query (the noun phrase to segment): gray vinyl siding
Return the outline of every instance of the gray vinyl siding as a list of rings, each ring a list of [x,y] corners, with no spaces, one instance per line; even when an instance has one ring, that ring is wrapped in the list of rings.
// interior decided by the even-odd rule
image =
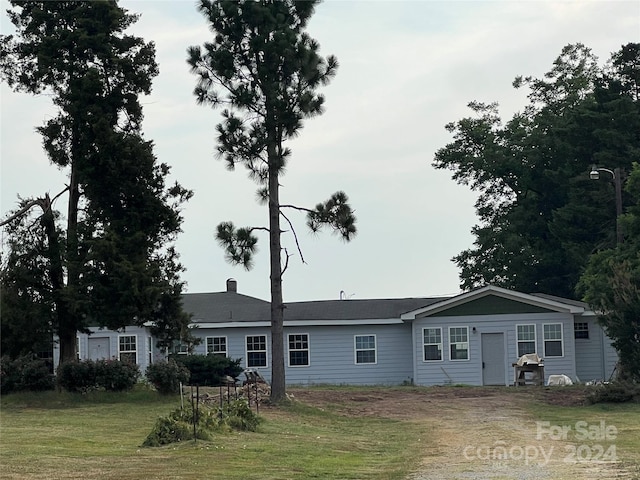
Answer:
[[[306,326],[284,328],[285,364],[285,377],[287,385],[338,384],[361,385],[394,385],[412,381],[411,327],[408,323],[388,325],[354,326]],[[227,336],[227,346],[230,358],[242,358],[241,366],[246,368],[245,349],[245,339],[247,335],[267,335],[267,367],[257,369],[267,381],[271,381],[271,337],[269,328],[252,328],[197,329],[194,333],[203,339],[208,336]],[[309,341],[309,366],[289,366],[288,334],[307,334]],[[354,339],[355,335],[376,335],[376,364],[356,364]],[[194,353],[204,354],[206,346],[200,344]]]
[[[608,381],[612,374],[618,359],[617,353],[611,344],[611,340],[606,335],[603,330],[597,323],[595,317],[588,318],[580,318],[575,321],[588,323],[589,333],[589,339],[575,339],[576,353],[576,370],[578,379],[582,382],[595,381]]]
[[[106,359],[119,359],[119,338],[122,336],[136,336],[136,357],[142,376],[149,365],[148,344],[149,338],[151,338],[152,346],[152,362],[164,360],[164,355],[155,347],[156,341],[150,334],[146,328],[142,327],[128,326],[124,331],[120,332],[95,327],[91,327],[91,334],[81,333],[77,334],[78,344],[78,352],[80,360],[86,360],[90,359],[89,343],[91,339],[108,338],[109,346]],[[54,346],[54,364],[56,368],[59,363],[59,348],[56,342]]]
[[[415,368],[415,384],[422,385],[457,384],[482,385],[482,367],[481,334],[486,333],[503,333],[506,339],[505,352],[505,385],[513,384],[514,369],[513,365],[517,360],[516,325],[534,324],[536,331],[536,353],[544,359],[545,371],[545,382],[550,374],[566,374],[575,380],[576,375],[574,358],[575,348],[573,333],[573,315],[552,312],[548,313],[513,314],[451,317],[427,317],[415,318],[413,331],[416,363]],[[439,362],[424,362],[422,332],[424,327],[442,327],[443,343],[443,360]],[[470,356],[468,361],[450,361],[449,326],[469,326],[469,352]],[[562,324],[563,348],[563,357],[544,357],[543,324]]]
[[[232,359],[241,359],[240,366],[248,369],[246,355],[246,336],[266,336],[267,363],[266,367],[251,367],[259,372],[265,379],[269,380],[271,376],[271,369],[272,353],[270,328],[266,327],[254,327],[252,328],[232,328],[210,329],[197,329],[192,332],[195,337],[203,339],[201,343],[195,347],[193,354],[206,355],[206,337],[227,337],[227,356]]]
[[[291,385],[328,384],[373,385],[394,385],[412,381],[412,368],[410,324],[396,324],[394,325],[346,326],[303,327],[285,328],[285,347],[289,346],[286,338],[289,333],[305,333],[309,334],[310,362],[309,367],[286,367],[286,382]],[[355,335],[374,335],[376,339],[376,362],[372,364],[356,364],[354,339]],[[288,347],[284,353],[288,355]],[[285,359],[285,365],[289,364]]]

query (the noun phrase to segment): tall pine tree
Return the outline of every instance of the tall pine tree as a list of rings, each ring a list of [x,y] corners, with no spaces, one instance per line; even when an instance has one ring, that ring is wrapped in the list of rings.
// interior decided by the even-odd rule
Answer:
[[[315,232],[325,224],[337,231],[348,241],[356,234],[355,218],[344,193],[339,191],[313,209],[282,204],[280,198],[280,179],[291,153],[284,143],[298,134],[303,120],[323,113],[324,97],[316,92],[319,87],[326,85],[335,74],[338,64],[333,55],[323,59],[318,53],[319,44],[304,32],[318,1],[270,0],[201,0],[198,9],[206,18],[214,35],[213,41],[189,49],[188,64],[199,79],[195,92],[198,103],[223,109],[223,121],[217,126],[219,155],[231,170],[239,163],[248,169],[250,178],[259,185],[258,196],[269,208],[269,226],[237,228],[230,222],[221,223],[217,229],[217,239],[224,248],[229,261],[251,268],[257,240],[255,230],[268,230],[270,257],[272,367],[271,398],[276,403],[285,398],[282,274],[288,264],[288,254],[282,255],[281,236],[281,219],[293,227],[284,212],[287,207],[307,212],[307,225]]]
[[[39,279],[42,298],[51,300],[52,330],[59,337],[61,363],[76,359],[76,332],[86,330],[89,321],[112,329],[152,321],[155,334],[166,344],[185,330],[188,319],[181,309],[179,273],[182,269],[172,245],[182,220],[177,207],[192,194],[179,185],[167,186],[168,165],[156,162],[152,143],[144,139],[141,131],[142,109],[138,96],[150,92],[152,79],[157,73],[154,45],[124,32],[138,19],[119,7],[116,1],[101,0],[89,2],[63,1],[50,2],[11,0],[10,19],[16,29],[16,35],[4,35],[0,38],[2,79],[16,90],[33,94],[48,93],[59,113],[39,128],[45,150],[52,164],[68,171],[66,224],[63,229],[54,224],[53,205],[47,198],[34,199],[8,220],[17,221],[29,213],[29,207],[40,207],[41,222],[45,222],[46,249],[38,252],[47,267],[46,277]],[[34,292],[29,286],[15,284],[13,288]],[[5,263],[4,268],[12,269],[15,264]]]

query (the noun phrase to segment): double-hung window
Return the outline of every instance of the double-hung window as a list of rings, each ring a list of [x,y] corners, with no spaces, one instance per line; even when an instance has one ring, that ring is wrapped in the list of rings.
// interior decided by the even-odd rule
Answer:
[[[526,354],[531,354],[536,353],[536,337],[535,324],[528,325],[516,325],[517,333],[517,344],[518,358]]]
[[[133,363],[137,363],[137,337],[134,335],[120,335],[119,338],[119,360],[128,362]]]
[[[588,322],[575,322],[574,325],[574,338],[577,339],[589,339],[589,326]]]
[[[376,335],[357,335],[354,337],[355,347],[355,364],[376,364]]]
[[[150,366],[153,362],[153,341],[152,337],[148,336],[146,341],[147,349],[147,361]]]
[[[246,349],[247,367],[267,367],[267,351],[266,336],[264,335],[246,336]]]
[[[189,345],[180,341],[176,340],[173,344],[172,349],[172,353],[176,355],[189,355],[190,353],[189,349]]]
[[[208,355],[215,355],[223,357],[227,357],[227,337],[224,336],[220,337],[206,337],[206,350]]]
[[[558,323],[559,324],[543,324],[544,355],[546,357],[562,357],[564,353],[563,350],[563,343],[562,324]]]
[[[450,360],[469,360],[468,327],[449,327],[449,333],[450,355]]]
[[[442,361],[442,329],[438,327],[439,328],[423,328],[423,361]]]
[[[309,366],[309,338],[308,334],[289,334],[288,337],[289,361],[289,366]]]

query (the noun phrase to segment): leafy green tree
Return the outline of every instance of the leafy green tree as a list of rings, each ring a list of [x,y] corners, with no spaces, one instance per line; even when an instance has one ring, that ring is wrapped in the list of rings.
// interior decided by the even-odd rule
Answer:
[[[269,206],[269,226],[238,228],[229,221],[217,226],[217,239],[224,248],[228,261],[251,268],[258,238],[253,234],[258,230],[267,230],[269,234],[271,299],[272,371],[271,399],[276,402],[285,398],[282,275],[288,264],[289,254],[282,255],[281,236],[283,219],[296,234],[284,210],[293,208],[307,213],[307,224],[312,231],[316,231],[327,224],[348,241],[356,234],[355,218],[344,193],[339,191],[313,209],[283,204],[280,199],[280,178],[292,153],[284,143],[299,133],[305,119],[323,113],[324,97],[316,92],[335,75],[338,64],[334,56],[323,58],[318,54],[319,44],[304,31],[318,1],[223,0],[219,1],[201,0],[197,8],[206,18],[214,35],[213,41],[189,49],[188,63],[199,80],[194,92],[199,103],[222,109],[223,121],[217,126],[218,140],[217,153],[232,171],[238,163],[246,167],[250,177],[259,185],[258,199]]]
[[[606,181],[594,182],[588,176],[592,164],[629,170],[633,160],[637,159],[640,139],[640,104],[637,92],[637,43],[624,46],[606,67],[600,67],[597,59],[585,45],[567,45],[544,78],[519,77],[513,82],[516,89],[526,86],[530,89],[528,105],[504,124],[499,116],[497,104],[470,103],[474,116],[446,125],[455,139],[437,152],[433,164],[436,168],[453,170],[453,179],[480,192],[476,207],[480,223],[473,228],[474,246],[457,255],[454,260],[461,269],[462,288],[469,289],[488,283],[529,292],[541,292],[577,299],[575,286],[590,254],[597,250],[615,245],[616,219],[613,186]],[[617,68],[614,58],[625,58]],[[625,206],[631,202],[627,193],[623,199]]]
[[[626,192],[636,200],[622,218],[626,240],[615,248],[603,250],[591,256],[586,269],[580,280],[579,289],[584,295],[584,299],[600,313],[599,320],[619,353],[621,376],[640,381],[640,163],[635,163],[626,183]]]
[[[58,227],[56,211],[48,197],[27,201],[22,209],[7,218],[3,224],[19,221],[39,206],[43,249],[31,250],[32,261],[19,265],[25,271],[17,271],[13,262],[4,263],[3,278],[23,279],[13,283],[14,295],[48,307],[51,330],[59,337],[61,363],[76,359],[76,332],[86,330],[89,320],[111,329],[151,321],[165,344],[185,329],[188,319],[181,309],[179,274],[182,270],[172,243],[180,229],[179,205],[192,195],[179,185],[167,186],[168,165],[156,162],[151,142],[144,140],[141,133],[142,111],[138,96],[150,92],[152,79],[157,73],[154,45],[124,32],[138,19],[119,7],[116,1],[104,0],[88,2],[64,1],[49,2],[12,0],[8,14],[17,34],[0,36],[2,79],[17,91],[50,95],[59,112],[38,129],[51,164],[68,171],[66,226]],[[26,247],[15,234],[11,240],[13,258]],[[25,282],[24,272],[30,270],[35,275],[33,283]],[[20,320],[15,318],[6,322],[16,325]]]
[[[52,351],[54,307],[49,278],[51,267],[47,260],[52,247],[56,247],[60,232],[55,227],[54,214],[49,207],[51,200],[46,197],[37,203],[42,209],[37,219],[29,215],[19,214],[13,222],[9,222],[5,227],[6,241],[6,253],[0,263],[0,311],[2,316],[0,323],[0,351],[13,359],[33,353]],[[35,202],[22,201],[18,212],[33,207]]]

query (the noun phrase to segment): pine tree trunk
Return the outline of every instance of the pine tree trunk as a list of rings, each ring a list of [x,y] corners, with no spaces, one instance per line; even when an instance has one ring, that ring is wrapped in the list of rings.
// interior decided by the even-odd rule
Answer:
[[[60,349],[60,364],[77,361],[77,352],[75,323],[70,323],[70,314],[67,301],[64,294],[65,287],[64,282],[63,253],[59,237],[55,227],[55,220],[51,203],[47,195],[42,205],[43,211],[41,222],[44,226],[48,244],[47,255],[49,259],[50,267],[50,276],[54,301],[56,309],[56,330],[58,334]]]
[[[284,361],[283,328],[283,303],[282,286],[280,224],[279,195],[279,162],[276,156],[276,148],[273,146],[268,148],[269,162],[269,220],[270,242],[270,276],[271,298],[271,335],[272,349],[271,402],[276,403],[283,401],[286,397]]]
[[[67,274],[67,286],[61,285],[56,300],[58,311],[58,333],[60,345],[60,364],[77,360],[77,347],[76,343],[77,327],[81,322],[77,317],[76,309],[71,307],[73,296],[68,293],[77,291],[79,283],[78,222],[78,210],[80,195],[77,174],[78,150],[79,134],[77,124],[74,120],[70,168],[71,166],[67,223],[67,247],[66,252]]]

